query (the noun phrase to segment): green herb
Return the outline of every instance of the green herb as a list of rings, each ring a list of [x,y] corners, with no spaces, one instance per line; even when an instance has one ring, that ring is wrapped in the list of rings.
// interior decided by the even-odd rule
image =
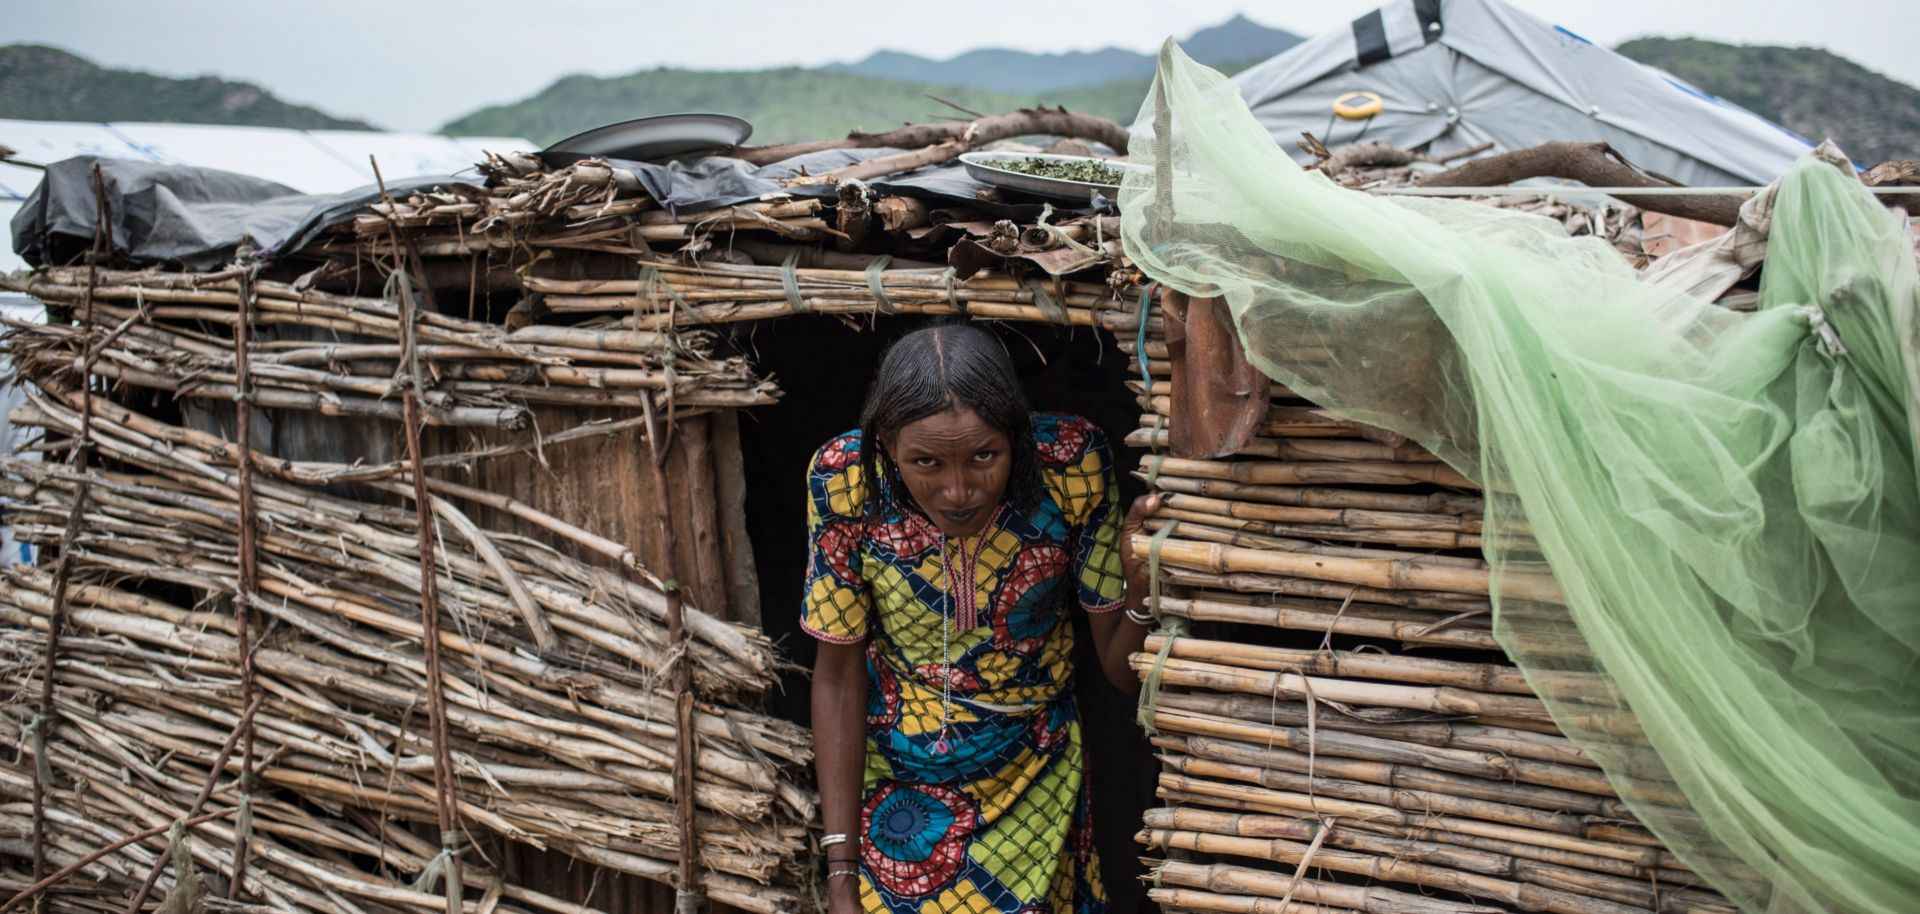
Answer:
[[[1121,170],[1101,161],[1091,159],[1053,160],[1030,157],[1019,161],[994,162],[993,167],[1024,174],[1101,185],[1119,185],[1124,175]]]

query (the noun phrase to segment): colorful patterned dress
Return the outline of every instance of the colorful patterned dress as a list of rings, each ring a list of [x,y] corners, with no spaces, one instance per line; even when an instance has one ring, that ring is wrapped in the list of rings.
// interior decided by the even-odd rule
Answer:
[[[1032,418],[1047,492],[1033,510],[1020,512],[1004,504],[981,534],[960,540],[944,537],[895,481],[882,480],[882,509],[867,517],[858,431],[833,439],[815,454],[809,473],[811,553],[802,627],[821,640],[847,644],[868,638],[867,749],[861,822],[861,894],[864,911],[921,914],[952,912],[1037,912],[1097,914],[1107,906],[1091,834],[1079,723],[1072,695],[1073,628],[1067,615],[1069,594],[1088,613],[1121,608],[1120,523],[1112,459],[1103,434],[1083,418],[1038,413]],[[950,670],[947,745],[940,751],[942,677]],[[948,596],[947,569],[964,585]]]

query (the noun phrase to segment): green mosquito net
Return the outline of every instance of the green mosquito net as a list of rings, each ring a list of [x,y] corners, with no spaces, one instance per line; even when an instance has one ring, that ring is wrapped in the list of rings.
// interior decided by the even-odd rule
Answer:
[[[1495,572],[1495,633],[1566,731],[1599,762],[1636,815],[1692,867],[1747,911],[1913,911],[1920,908],[1920,499],[1915,416],[1920,413],[1915,248],[1902,217],[1879,204],[1843,164],[1808,156],[1777,185],[1758,310],[1742,313],[1646,284],[1601,240],[1569,238],[1557,222],[1464,201],[1373,196],[1344,189],[1292,163],[1222,75],[1194,63],[1169,41],[1129,149],[1136,164],[1119,194],[1126,252],[1149,277],[1190,295],[1225,297],[1251,359],[1267,374],[1324,406],[1416,440],[1486,489],[1486,552]],[[1530,594],[1548,574],[1564,599],[1551,603],[1499,597],[1498,590]]]

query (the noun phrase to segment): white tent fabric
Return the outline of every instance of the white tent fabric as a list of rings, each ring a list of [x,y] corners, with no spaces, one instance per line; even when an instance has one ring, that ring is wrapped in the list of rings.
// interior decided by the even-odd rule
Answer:
[[[421,175],[450,175],[467,171],[488,151],[503,153],[538,149],[531,141],[512,137],[450,137],[430,134],[147,123],[66,123],[0,119],[0,144],[12,148],[19,160],[44,164],[86,154],[222,169],[267,179],[309,194],[337,193],[373,183],[369,154],[377,157],[383,176],[390,180]],[[27,265],[13,252],[9,221],[40,180],[39,171],[0,162],[0,271],[23,269]]]
[[[1444,154],[1491,141],[1497,153],[1555,140],[1606,141],[1635,165],[1695,187],[1768,184],[1813,146],[1809,141],[1760,117],[1497,0],[1394,0],[1343,29],[1322,34],[1239,74],[1234,80],[1254,114],[1282,146],[1293,152],[1302,132],[1311,132],[1330,147],[1367,139]],[[1345,121],[1332,113],[1336,98],[1360,90],[1382,96],[1384,110],[1367,120]]]
[[[8,412],[25,400],[20,387],[9,384],[0,385],[0,447],[8,454],[15,453],[18,447],[27,443],[25,430],[14,427],[7,419]],[[45,309],[40,303],[24,295],[0,292],[0,319],[38,324],[45,321]],[[30,549],[17,543],[10,526],[0,523],[0,567],[30,561]],[[27,454],[26,459],[35,459],[32,454]]]

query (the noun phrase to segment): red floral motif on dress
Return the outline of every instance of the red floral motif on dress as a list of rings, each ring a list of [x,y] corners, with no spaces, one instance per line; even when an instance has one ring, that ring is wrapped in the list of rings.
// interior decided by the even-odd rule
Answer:
[[[939,663],[917,665],[914,669],[915,676],[929,688],[937,690],[943,687],[943,679],[950,678],[950,689],[955,694],[971,694],[981,690],[982,684],[977,675],[957,666],[949,666]]]
[[[867,716],[868,727],[874,729],[884,729],[892,727],[899,719],[901,700],[901,691],[899,683],[891,667],[883,662],[875,662],[871,646],[869,652],[869,660],[876,672],[879,702],[881,714],[876,716],[870,712]],[[873,710],[870,703],[869,712]]]
[[[893,523],[874,523],[872,530],[874,540],[892,551],[895,555],[904,559],[910,559],[929,553],[938,547],[937,531],[925,525],[903,522]]]
[[[1052,466],[1066,466],[1078,463],[1088,441],[1088,429],[1082,421],[1064,420],[1056,423],[1054,440],[1037,442],[1037,448],[1045,464]]]
[[[820,451],[817,462],[821,468],[837,472],[859,462],[859,451],[852,446],[855,440],[852,436],[844,436],[829,443]]]
[[[1021,607],[1022,602],[1034,590],[1054,583],[1066,573],[1070,555],[1064,547],[1050,543],[1030,543],[1017,557],[1013,566],[995,593],[992,614],[995,647],[1026,653],[1040,649],[1051,632],[1055,617],[1034,607]]]
[[[1034,714],[1029,725],[1029,733],[1037,750],[1044,754],[1051,754],[1065,744],[1069,735],[1067,726],[1056,718],[1052,710],[1043,710]]]
[[[924,898],[952,883],[966,861],[967,845],[981,824],[981,815],[973,800],[956,788],[935,784],[904,784],[895,782],[880,787],[863,803],[861,855],[869,875],[885,890],[899,897]]]
[[[850,566],[857,552],[864,525],[859,521],[835,520],[826,523],[819,531],[817,553],[824,558],[838,581],[852,586],[858,579]]]

